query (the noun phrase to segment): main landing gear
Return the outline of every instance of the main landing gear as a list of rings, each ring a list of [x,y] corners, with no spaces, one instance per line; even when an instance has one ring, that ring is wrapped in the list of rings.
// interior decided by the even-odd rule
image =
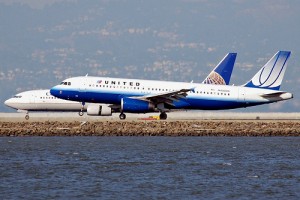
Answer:
[[[164,103],[159,103],[157,106],[157,107],[160,112],[160,117],[159,115],[160,119],[161,120],[166,120],[167,119],[167,115],[165,111],[166,110],[165,107]]]
[[[120,113],[119,117],[121,120],[125,120],[126,119],[126,115],[124,113]]]
[[[161,112],[160,116],[160,120],[166,120],[167,118],[167,114],[165,112]]]

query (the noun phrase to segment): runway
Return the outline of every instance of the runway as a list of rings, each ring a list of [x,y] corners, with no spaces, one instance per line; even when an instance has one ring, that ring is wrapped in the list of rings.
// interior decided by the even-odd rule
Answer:
[[[202,112],[188,111],[182,111],[178,112],[174,112],[168,113],[168,117],[167,121],[182,120],[300,120],[300,113],[297,112],[293,113],[282,113],[284,112],[276,113],[277,112],[271,113],[247,112],[214,112],[206,111]],[[121,121],[119,118],[119,114],[115,113],[111,116],[88,116],[85,112],[84,116],[80,116],[75,112],[33,112],[29,114],[30,118],[27,121],[25,118],[26,113],[0,113],[0,122],[33,122],[56,121],[62,122],[83,121]],[[140,120],[145,120],[153,118],[158,117],[159,113],[136,114],[132,114],[128,113],[125,121]]]

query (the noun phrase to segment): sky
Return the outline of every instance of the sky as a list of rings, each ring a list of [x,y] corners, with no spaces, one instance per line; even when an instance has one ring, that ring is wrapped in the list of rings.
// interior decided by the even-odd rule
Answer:
[[[95,76],[102,76],[190,82],[201,82],[220,60],[229,52],[238,53],[230,84],[239,85],[245,83],[279,50],[290,50],[292,53],[281,89],[294,93],[294,99],[288,101],[238,110],[252,112],[299,112],[300,108],[299,86],[300,80],[299,75],[300,47],[299,43],[300,27],[300,1],[290,0],[228,0],[224,1],[210,0],[106,0],[93,1],[65,0],[0,0],[0,102],[4,101],[17,93],[28,90],[50,88],[66,78],[88,74]],[[1,103],[0,112],[15,112]]]

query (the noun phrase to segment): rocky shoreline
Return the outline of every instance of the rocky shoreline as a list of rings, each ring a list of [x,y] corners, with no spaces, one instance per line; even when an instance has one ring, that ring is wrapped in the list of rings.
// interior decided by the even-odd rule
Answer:
[[[58,122],[54,121],[36,122],[0,122],[0,136],[300,136],[300,120],[289,121],[269,120],[199,120],[194,121],[111,121],[89,122],[81,122],[77,121],[71,122]]]

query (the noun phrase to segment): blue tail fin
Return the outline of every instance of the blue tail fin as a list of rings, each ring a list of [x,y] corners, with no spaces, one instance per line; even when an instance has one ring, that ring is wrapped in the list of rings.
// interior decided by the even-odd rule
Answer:
[[[245,87],[264,88],[268,89],[279,90],[282,82],[287,65],[287,61],[291,53],[290,51],[278,51],[253,77],[253,78],[244,85]]]
[[[204,80],[202,83],[205,84],[210,84],[227,85],[229,84],[232,72],[236,57],[237,53],[228,53],[222,60],[213,70]]]

